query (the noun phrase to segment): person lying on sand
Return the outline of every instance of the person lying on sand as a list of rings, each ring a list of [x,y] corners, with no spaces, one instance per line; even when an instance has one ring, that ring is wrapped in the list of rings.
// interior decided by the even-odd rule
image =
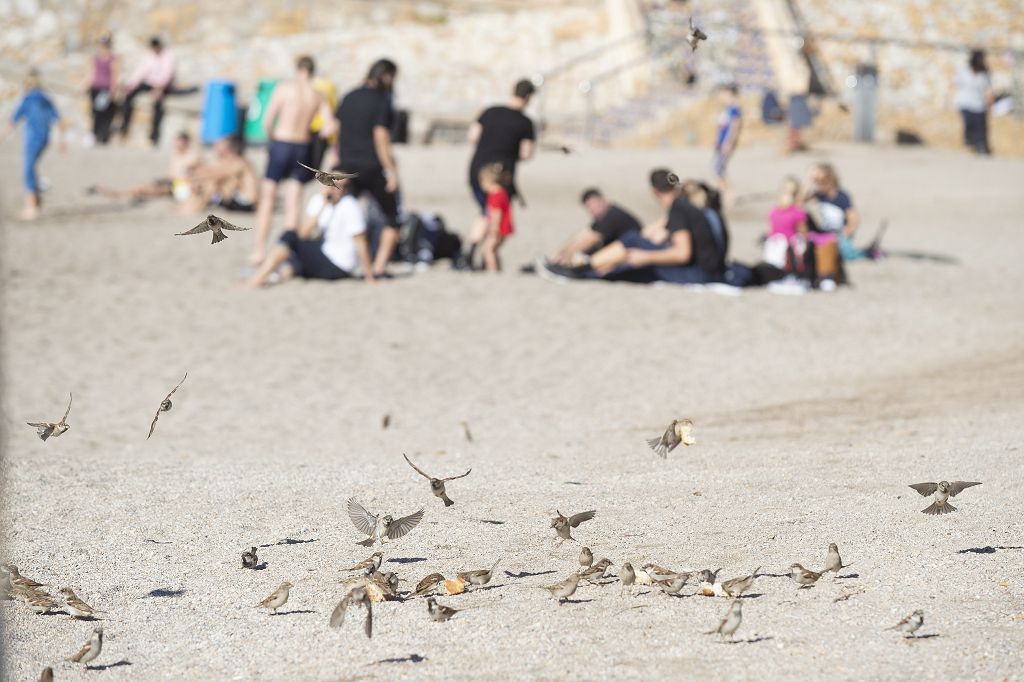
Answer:
[[[178,202],[185,202],[191,195],[191,175],[200,163],[200,157],[192,146],[190,133],[183,131],[177,134],[171,153],[167,177],[157,179],[149,183],[123,189],[116,188],[105,185],[92,185],[85,190],[89,194],[96,194],[115,200],[128,199],[135,203],[141,203],[149,199],[171,197]]]
[[[366,222],[359,202],[350,192],[350,180],[337,180],[334,186],[326,186],[309,201],[300,229],[284,231],[279,241],[270,251],[266,259],[246,282],[247,287],[256,288],[269,283],[284,282],[293,277],[334,280],[363,276],[368,283],[375,282],[366,235]]]

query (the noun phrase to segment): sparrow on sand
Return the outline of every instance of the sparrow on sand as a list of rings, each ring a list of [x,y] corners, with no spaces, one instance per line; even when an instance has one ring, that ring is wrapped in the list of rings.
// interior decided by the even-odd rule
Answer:
[[[922,609],[917,609],[911,614],[904,618],[896,625],[886,630],[896,630],[904,634],[908,637],[916,636],[916,631],[922,627],[924,620],[924,613]]]
[[[445,580],[444,576],[439,573],[432,573],[421,580],[416,586],[413,592],[413,596],[429,596],[434,594],[442,587]]]
[[[721,583],[722,590],[730,597],[738,597],[751,587],[760,569],[760,565],[748,576],[734,578]]]
[[[383,553],[378,551],[373,553],[366,559],[344,570],[349,571],[359,571],[371,575],[379,569],[382,563]]]
[[[56,423],[42,422],[28,422],[27,424],[35,428],[40,439],[45,442],[49,437],[58,437],[68,430],[69,426],[66,421],[71,408],[73,397],[69,392],[69,403],[65,412],[60,421]]]
[[[213,238],[211,243],[215,244],[228,238],[223,230],[236,231],[246,231],[252,229],[239,227],[228,222],[214,215],[210,214],[206,219],[195,227],[183,233],[176,233],[176,236],[185,236],[199,234],[209,231],[213,231]]]
[[[655,584],[661,589],[663,593],[670,595],[678,595],[686,584],[691,574],[689,573],[682,573],[670,577],[666,577],[662,579],[655,580]]]
[[[457,576],[470,585],[479,586],[485,585],[490,582],[494,570],[501,560],[501,557],[492,564],[489,569],[483,570],[474,570],[457,573]]]
[[[633,586],[637,577],[630,562],[624,562],[619,571],[619,578],[622,585],[620,592],[620,596],[628,586],[632,595]]]
[[[330,618],[330,627],[335,629],[340,628],[344,621],[346,610],[351,605],[358,605],[366,608],[366,617],[364,623],[364,632],[368,638],[372,638],[372,605],[370,597],[365,587],[356,587],[351,590],[342,598],[333,611]]]
[[[810,570],[797,563],[793,563],[790,567],[790,577],[800,585],[800,589],[813,586],[821,577],[822,573]]]
[[[347,501],[348,515],[354,526],[362,533],[368,536],[368,539],[358,543],[367,546],[373,546],[376,542],[384,543],[386,539],[394,540],[402,537],[414,529],[423,517],[424,512],[422,509],[409,515],[396,520],[390,515],[381,516],[372,514],[358,502],[353,497]]]
[[[718,573],[723,569],[721,568],[712,571],[709,569],[704,569],[698,572],[698,582],[703,583],[707,583],[713,585],[716,583]]]
[[[459,610],[451,607],[439,604],[434,597],[429,597],[427,601],[428,612],[431,618],[435,622],[445,622],[454,616]]]
[[[49,612],[57,607],[58,603],[50,595],[40,592],[36,592],[26,599],[26,602],[35,613],[40,615]]]
[[[557,536],[556,543],[560,544],[566,540],[570,540],[577,541],[571,535],[571,529],[577,527],[584,522],[594,518],[596,514],[595,510],[578,513],[568,517],[562,515],[560,511],[556,510],[557,516],[551,520],[550,527],[555,529]]]
[[[954,497],[967,488],[982,484],[979,482],[949,481],[941,481],[937,483],[931,482],[913,484],[909,486],[921,495],[926,497],[934,494],[934,502],[921,512],[930,515],[939,515],[953,512],[958,509],[948,502],[948,498]]]
[[[170,411],[173,406],[171,399],[173,395],[183,383],[187,377],[187,371],[182,379],[163,400],[160,404],[152,420],[147,440],[151,437],[161,413]]]
[[[259,560],[257,554],[257,549],[254,545],[250,550],[243,551],[241,555],[242,567],[252,569],[259,565]]]
[[[73,618],[87,618],[91,617],[95,614],[95,610],[76,595],[72,588],[66,587],[59,590],[59,593],[63,596],[68,611]]]
[[[102,650],[103,638],[103,627],[95,627],[91,637],[74,656],[69,659],[71,662],[87,664],[96,659],[100,654]]]
[[[559,605],[574,594],[577,588],[580,578],[580,574],[572,574],[566,579],[557,583],[542,587],[546,590],[558,601]]]
[[[467,470],[464,474],[440,479],[430,476],[420,469],[403,453],[403,456],[407,462],[414,470],[425,478],[429,480],[432,494],[441,499],[446,507],[456,504],[447,496],[445,488],[445,482],[465,477],[471,473],[471,469]]]
[[[36,581],[28,577],[21,575],[17,566],[12,564],[5,564],[4,567],[8,573],[11,584],[30,588],[43,587],[47,585]]]
[[[852,564],[843,564],[841,556],[836,543],[830,543],[826,558],[825,567],[821,573],[833,572],[837,575],[840,570],[846,568]]]
[[[294,585],[286,580],[273,592],[267,597],[255,606],[269,609],[274,613],[288,601],[290,588]]]
[[[580,578],[594,584],[599,584],[598,581],[604,578],[608,567],[614,564],[608,558],[602,558],[590,567],[580,572]]]
[[[675,419],[660,437],[647,440],[649,447],[663,459],[667,458],[667,454],[672,451],[681,443],[687,446],[694,445],[696,441],[692,434],[693,422],[688,419]]]
[[[689,21],[689,29],[685,40],[691,47],[692,52],[696,50],[700,41],[707,41],[707,35],[694,25],[692,16]]]
[[[580,553],[579,558],[579,562],[582,567],[590,567],[594,560],[592,552],[590,548],[586,546],[583,546]]]
[[[327,171],[320,170],[307,166],[300,162],[295,162],[299,165],[313,173],[315,179],[321,184],[330,187],[336,186],[336,182],[339,182],[357,177],[359,173],[351,173]]]
[[[719,634],[723,636],[728,636],[731,641],[734,634],[740,626],[742,619],[741,601],[734,599],[725,615],[721,620],[719,626],[715,629],[705,634]]]

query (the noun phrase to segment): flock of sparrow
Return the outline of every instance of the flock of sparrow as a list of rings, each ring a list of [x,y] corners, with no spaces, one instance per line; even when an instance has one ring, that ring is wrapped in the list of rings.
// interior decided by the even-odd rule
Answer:
[[[741,598],[759,576],[760,566],[748,575],[717,581],[720,570],[676,571],[649,562],[638,568],[625,561],[614,576],[607,571],[615,564],[605,557],[595,561],[591,548],[583,546],[579,556],[579,567],[563,580],[543,587],[559,605],[571,598],[582,581],[595,586],[620,582],[620,595],[628,589],[632,597],[637,586],[649,586],[668,596],[682,596],[683,588],[693,579],[698,594],[731,598],[730,606],[715,628],[707,632],[732,639],[742,622]],[[368,638],[373,634],[373,603],[385,600],[404,601],[424,596],[430,620],[445,622],[462,610],[438,602],[436,597],[457,595],[489,584],[501,559],[496,560],[489,568],[458,572],[452,580],[437,572],[426,576],[411,590],[401,591],[398,573],[380,570],[384,554],[380,550],[345,570],[352,576],[343,581],[346,592],[329,617],[331,628],[342,628],[347,612],[354,607],[365,611],[363,630]],[[359,533],[367,537],[357,544],[369,547],[400,539],[417,527],[424,515],[423,509],[399,518],[373,513],[354,498],[347,500],[348,517]],[[40,615],[59,609],[58,600],[44,590],[45,584],[21,574],[16,565],[4,564],[0,573],[0,591],[5,598],[21,600]],[[934,499],[922,512],[934,516],[957,511],[948,499],[979,482],[942,481],[913,484],[909,486],[921,495]],[[680,445],[689,446],[696,443],[691,419],[674,419],[661,436],[646,441],[649,447],[662,459]],[[836,543],[828,546],[823,570],[815,571],[793,562],[787,574],[801,589],[811,588],[827,573],[837,574],[850,564],[844,564]],[[571,531],[596,517],[595,509],[564,516],[558,509],[550,522],[556,545],[576,540]],[[430,491],[446,508],[456,504],[448,495],[446,483],[469,476],[472,469],[458,475],[440,478],[428,474],[403,454],[409,466],[429,482]],[[98,612],[77,596],[71,587],[59,589],[66,611],[72,618],[93,620]],[[58,422],[29,422],[43,442],[66,434],[73,397],[69,395],[69,404]],[[87,665],[102,653],[103,628],[97,626],[88,640],[70,660]],[[255,606],[275,612],[288,602],[292,583],[286,581]],[[924,623],[923,610],[916,610],[891,628],[913,638]],[[160,415],[172,409],[171,398],[188,377],[187,373],[158,405],[146,439],[152,436]],[[255,546],[241,554],[242,569],[257,569],[261,564]],[[473,440],[467,424],[462,424],[467,440]],[[384,415],[381,428],[389,427],[390,415]],[[836,601],[847,599],[856,592],[844,592]],[[52,670],[47,668],[42,679],[52,679]]]

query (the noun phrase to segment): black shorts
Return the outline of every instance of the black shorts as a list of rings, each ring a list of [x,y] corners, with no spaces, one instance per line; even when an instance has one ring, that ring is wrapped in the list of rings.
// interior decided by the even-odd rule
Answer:
[[[217,206],[229,211],[249,213],[255,212],[256,208],[255,204],[243,198],[238,196],[226,199],[216,194],[211,200],[211,206]]]
[[[336,280],[351,277],[351,274],[339,268],[324,255],[322,248],[322,239],[304,240],[299,237],[296,231],[288,230],[281,235],[279,242],[288,248],[290,252],[287,261],[292,268],[295,276],[308,279]]]
[[[382,167],[366,167],[350,166],[343,163],[342,167],[347,172],[355,173],[359,175],[349,181],[353,195],[358,196],[363,192],[368,192],[378,204],[387,221],[387,225],[391,227],[398,227],[398,202],[396,194],[387,191],[386,186],[387,182]]]
[[[298,164],[301,163],[312,167],[310,156],[310,143],[296,143],[273,140],[268,147],[268,156],[265,177],[275,182],[285,179],[292,179],[305,183],[313,179],[312,173]]]

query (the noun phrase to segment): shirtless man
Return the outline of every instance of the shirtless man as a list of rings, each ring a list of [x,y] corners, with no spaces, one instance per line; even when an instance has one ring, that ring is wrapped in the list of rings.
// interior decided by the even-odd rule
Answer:
[[[182,208],[182,213],[200,213],[212,205],[232,211],[251,212],[256,210],[259,188],[259,181],[249,162],[240,154],[237,140],[229,136],[217,140],[214,144],[215,160],[210,163],[200,165],[192,174],[192,195]]]
[[[298,59],[295,79],[277,84],[272,94],[264,120],[268,141],[268,162],[258,202],[256,241],[250,260],[253,266],[263,261],[270,230],[270,226],[276,202],[277,184],[283,180],[288,179],[285,191],[285,230],[295,230],[299,226],[302,185],[312,179],[312,174],[298,164],[310,165],[310,127],[315,116],[320,113],[326,123],[318,134],[328,138],[334,131],[330,123],[333,119],[331,108],[323,96],[313,87],[314,61],[309,55]]]

